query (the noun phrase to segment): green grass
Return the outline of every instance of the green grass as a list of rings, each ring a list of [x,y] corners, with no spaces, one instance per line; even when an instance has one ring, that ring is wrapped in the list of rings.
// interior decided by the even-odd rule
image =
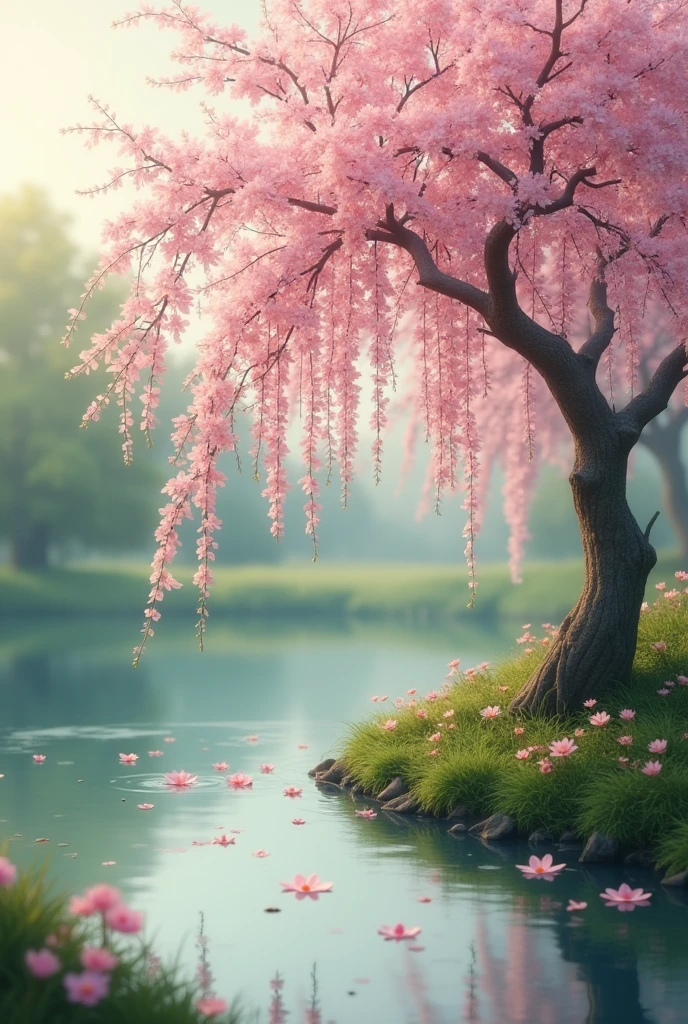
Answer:
[[[110,934],[108,947],[119,956],[119,964],[112,973],[109,995],[91,1009],[67,1002],[63,979],[66,972],[81,973],[80,955],[85,945],[102,945],[101,927],[82,922],[68,915],[66,898],[53,893],[45,882],[44,874],[30,872],[21,875],[13,885],[0,888],[0,1021],[4,1024],[197,1024],[209,1020],[194,1008],[200,994],[196,985],[184,981],[175,966],[160,965],[153,975],[149,969],[150,949],[140,941],[116,942]],[[25,951],[45,949],[47,936],[59,934],[60,942],[53,950],[62,962],[60,971],[47,979],[35,979],[24,963]],[[219,1024],[241,1024],[248,1019],[235,1007],[212,1019]]]
[[[641,618],[633,675],[629,686],[601,695],[595,710],[606,710],[613,718],[604,728],[591,725],[587,708],[557,718],[534,715],[516,719],[502,712],[544,655],[546,649],[536,641],[530,653],[519,652],[503,663],[469,678],[462,674],[435,700],[421,699],[416,707],[397,709],[391,702],[367,721],[352,726],[341,750],[349,772],[370,793],[377,794],[399,774],[424,809],[442,817],[461,804],[473,814],[484,817],[497,812],[512,815],[521,834],[544,827],[556,835],[572,828],[585,838],[597,830],[614,835],[626,848],[656,848],[660,862],[676,871],[688,868],[688,737],[688,686],[675,685],[667,697],[656,694],[664,682],[688,673],[688,594],[669,601],[660,596]],[[527,760],[516,760],[515,751],[531,746],[545,746],[582,728],[586,733],[575,740],[579,749],[567,758],[553,759],[554,770],[542,774],[537,763],[548,751],[533,752]],[[660,775],[648,777],[639,770],[646,761],[658,759],[664,764]],[[488,705],[500,705],[502,714],[494,720],[482,720],[479,711]],[[654,739],[667,739],[667,753],[658,757],[647,750]],[[637,711],[630,723],[617,717],[624,707]],[[667,643],[667,652],[658,652],[650,645],[660,639]],[[620,735],[632,735],[632,746],[621,746],[617,741]],[[390,717],[398,722],[392,732],[380,727]],[[630,763],[623,767],[617,758],[628,754]],[[432,743],[428,736],[440,731],[441,740]],[[439,756],[427,756],[432,748],[439,748]],[[420,709],[427,711],[427,719],[416,716]],[[522,736],[514,733],[515,726],[524,729]],[[531,628],[542,640],[544,631]]]
[[[575,560],[525,563],[523,584],[513,585],[504,564],[480,565],[475,609],[467,609],[469,594],[466,566],[459,563],[450,566],[417,564],[324,563],[217,567],[209,605],[212,616],[276,615],[296,617],[344,617],[412,620],[419,622],[465,622],[522,617],[524,607],[535,620],[560,621],[577,599],[582,583],[582,562]],[[0,565],[0,616],[134,614],[142,610],[147,596],[149,568],[139,563],[92,563],[37,572],[21,572]],[[163,608],[165,614],[181,614],[194,618],[197,599],[191,583],[193,568],[180,566],[176,574],[185,587],[166,596]],[[658,580],[670,578],[677,559],[665,551],[648,581],[650,592]]]

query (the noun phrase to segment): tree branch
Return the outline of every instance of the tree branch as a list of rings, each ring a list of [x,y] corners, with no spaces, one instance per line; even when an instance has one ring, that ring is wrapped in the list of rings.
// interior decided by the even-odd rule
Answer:
[[[665,410],[676,388],[688,375],[686,368],[688,361],[685,345],[681,343],[660,363],[645,390],[632,399],[616,416],[620,429],[637,431],[638,435],[648,423]]]
[[[607,262],[598,248],[596,275],[591,282],[587,304],[597,328],[587,341],[579,349],[578,356],[589,362],[596,369],[602,355],[609,345],[615,332],[614,313],[607,303],[607,286],[604,273]]]
[[[476,156],[477,160],[482,163],[495,173],[500,178],[506,183],[513,187],[517,182],[517,176],[514,172],[499,161],[482,151],[477,151]]]

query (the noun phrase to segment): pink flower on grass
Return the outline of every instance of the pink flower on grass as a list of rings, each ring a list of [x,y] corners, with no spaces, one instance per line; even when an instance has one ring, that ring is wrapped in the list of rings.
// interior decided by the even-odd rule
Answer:
[[[427,717],[427,711],[421,708],[416,713],[416,717],[420,719],[426,719]]]
[[[622,756],[618,758],[618,762],[623,766],[627,765],[629,761],[629,759],[630,758]]]
[[[617,891],[608,887],[604,893],[600,893],[601,898],[605,900],[605,907],[616,907],[621,911],[630,911],[634,910],[636,906],[648,906],[652,894],[643,892],[642,888],[633,889],[626,883],[622,883]]]
[[[552,771],[554,766],[553,765],[549,758],[545,758],[537,762],[540,768],[540,773],[548,773]]]
[[[550,754],[551,757],[564,757],[568,756],[580,748],[570,739],[565,737],[564,739],[550,742],[549,744]]]
[[[588,905],[586,901],[576,901],[572,899],[569,899],[569,903],[565,910],[570,912],[575,911],[582,911],[586,909]]]
[[[10,862],[8,858],[0,855],[0,888],[6,888],[11,886],[15,883],[17,876],[17,869],[15,865]]]
[[[677,680],[680,686],[688,686],[688,678],[684,675],[677,675]]]
[[[653,649],[659,652],[666,652],[667,648],[666,642],[662,641],[658,641],[650,645]]]
[[[258,850],[253,852],[252,855],[258,858],[265,858],[271,855],[269,852],[263,849]]]
[[[304,825],[306,824],[306,820],[301,818],[293,818],[295,819],[291,819],[292,824],[297,826]]]
[[[192,775],[183,770],[178,772],[177,770],[164,774],[164,779],[168,785],[181,788],[190,786],[196,783],[198,779],[198,775]]]
[[[83,917],[94,915],[93,914],[97,911],[93,904],[88,898],[81,896],[74,896],[70,898],[69,911],[72,915]]]
[[[392,731],[396,728],[397,724],[397,720],[391,719],[387,719],[381,726],[382,729],[388,731]]]
[[[289,786],[284,789],[284,796],[288,797],[293,798],[301,797],[302,793],[302,788],[298,788],[293,786]]]
[[[659,590],[657,591],[662,591],[666,589],[666,582],[661,582],[657,584],[655,584],[655,589]]]
[[[130,934],[138,933],[142,927],[142,914],[124,905],[119,905],[107,911],[105,915],[105,922],[112,930],[123,933]]]
[[[61,968],[61,963],[57,956],[48,949],[44,949],[36,951],[30,949],[26,951],[24,959],[29,972],[35,977],[39,979],[44,979],[50,977],[58,972]]]
[[[582,728],[577,728],[574,732],[574,736],[577,738],[581,737],[585,734],[586,730]]]
[[[113,970],[119,962],[118,958],[106,948],[92,947],[86,947],[81,952],[80,959],[83,967],[87,970],[101,972],[105,972]]]
[[[419,935],[422,929],[419,927],[411,927],[405,926],[401,923],[394,925],[383,925],[378,930],[378,934],[384,937],[385,941],[399,941],[412,939]]]
[[[433,743],[434,743],[438,742],[441,738],[441,733],[437,732],[428,737],[428,740]]]
[[[661,688],[656,691],[658,695],[665,696],[670,694],[670,689],[665,688]]]
[[[453,717],[455,713],[454,709],[451,709],[443,713],[443,718],[448,718]]]
[[[641,770],[642,773],[649,776],[654,776],[659,775],[662,769],[662,763],[658,761],[648,761]]]
[[[220,837],[213,837],[211,845],[220,845],[224,847],[235,844],[235,838],[233,837],[230,838],[223,833]]]
[[[439,699],[439,692],[433,690],[428,692],[425,699],[430,702],[433,702]]]
[[[480,711],[480,715],[485,719],[494,719],[500,715],[500,706],[487,706]]]
[[[583,706],[587,708],[592,708],[597,704],[597,700],[593,698],[591,698],[585,701],[584,700]]]
[[[34,763],[43,764],[46,759],[47,755],[37,754],[32,755]]]
[[[149,751],[148,753],[149,757],[156,757],[163,756],[163,751],[155,750],[153,751]]]
[[[515,754],[515,758],[522,760],[528,759],[531,751],[526,748],[518,750]]]
[[[85,971],[80,974],[69,973],[65,975],[64,982],[68,1002],[91,1007],[96,1005],[109,993],[110,977],[106,974],[90,971]]]
[[[362,810],[355,810],[355,815],[364,818],[369,819],[373,819],[377,817],[377,813],[373,810],[369,808],[366,808]]]
[[[439,748],[433,748],[432,750],[428,751],[428,756],[433,756],[433,757],[437,756],[441,753],[440,752]]]
[[[516,726],[513,731],[515,735],[519,735],[517,736],[523,735],[524,731],[524,727]]]
[[[144,810],[149,810],[154,808],[154,805],[149,803],[143,803],[137,805],[137,809]]]
[[[252,777],[246,774],[240,772],[232,775],[227,778],[227,784],[232,788],[236,790],[252,788]]]
[[[101,883],[87,889],[84,895],[86,900],[90,903],[94,910],[103,913],[119,905],[121,900],[121,894],[119,889],[113,886]]]
[[[223,1013],[227,1010],[228,1006],[225,1000],[214,996],[205,996],[197,1001],[195,1005],[198,1012],[208,1017],[216,1016]]]
[[[622,745],[628,746],[633,743],[633,737],[629,735],[625,735],[617,738],[617,742]]]
[[[119,756],[119,764],[136,764],[138,759],[138,755],[133,753],[128,754],[120,753]]]
[[[589,720],[591,724],[598,727],[605,727],[611,719],[611,717],[606,711],[600,711],[591,716]]]
[[[656,739],[648,744],[648,749],[650,753],[661,754],[665,752],[667,747],[667,739]]]
[[[226,771],[229,767],[228,762],[219,762],[212,765],[212,766],[215,771],[222,772]]]
[[[545,854],[542,859],[534,855],[530,857],[528,865],[516,865],[525,878],[541,878],[550,882],[562,870],[566,867],[565,863],[554,865],[552,854]]]
[[[318,875],[314,874],[307,877],[300,874],[296,874],[291,882],[280,882],[284,893],[295,893],[297,900],[302,900],[308,898],[316,901],[322,893],[326,893],[332,891],[332,882],[321,882]]]
[[[408,696],[412,696],[416,694],[417,690],[416,688],[411,688],[406,691]]]
[[[274,771],[275,765],[267,763],[259,765],[259,770],[261,774],[269,774]]]
[[[636,713],[633,709],[623,709],[619,714],[619,719],[630,721],[635,717]]]

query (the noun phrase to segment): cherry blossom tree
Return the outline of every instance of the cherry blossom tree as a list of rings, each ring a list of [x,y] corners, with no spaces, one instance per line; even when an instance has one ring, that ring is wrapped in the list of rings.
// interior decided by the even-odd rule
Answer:
[[[178,35],[174,57],[181,69],[160,84],[179,91],[197,86],[207,94],[198,131],[168,138],[153,127],[135,127],[98,102],[95,122],[77,127],[90,143],[113,142],[121,162],[104,188],[130,183],[138,191],[125,212],[106,225],[102,261],[69,325],[68,341],[90,297],[110,273],[130,274],[133,287],[117,321],[82,353],[75,375],[107,361],[113,380],[85,413],[88,423],[112,400],[118,404],[125,459],[131,459],[137,386],[142,403],[140,425],[147,436],[153,426],[168,344],[182,338],[195,303],[207,324],[190,384],[189,411],[174,422],[177,471],[166,487],[142,642],[151,634],[165,590],[178,586],[171,572],[180,520],[199,510],[199,633],[202,641],[218,520],[215,511],[219,454],[235,446],[234,418],[243,408],[252,414],[255,468],[264,472],[273,535],[282,534],[287,424],[295,407],[301,410],[306,530],[316,536],[320,470],[329,475],[337,463],[345,502],[358,440],[357,417],[365,366],[372,371],[373,472],[380,475],[389,396],[403,368],[399,326],[413,323],[408,382],[412,427],[431,440],[434,498],[463,485],[470,586],[476,585],[472,551],[489,460],[506,448],[512,521],[523,524],[528,486],[559,425],[535,416],[534,392],[549,394],[573,439],[572,491],[585,553],[585,589],[541,664],[511,707],[562,709],[629,677],[645,583],[656,557],[646,528],[636,524],[625,497],[628,454],[686,376],[687,162],[687,10],[680,0],[269,0],[255,41],[236,25],[224,27],[180,0],[161,8],[146,6],[124,18],[124,26],[151,22]],[[636,385],[637,343],[649,303],[670,316],[675,345],[641,389]],[[604,365],[616,333],[627,351],[629,399],[619,411],[604,391]],[[574,345],[581,295],[587,303],[590,331]]]

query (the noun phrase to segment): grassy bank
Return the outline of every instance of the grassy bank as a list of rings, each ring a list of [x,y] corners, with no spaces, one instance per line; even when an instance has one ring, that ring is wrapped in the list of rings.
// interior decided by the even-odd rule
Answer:
[[[215,571],[216,581],[209,604],[212,616],[260,616],[385,618],[429,622],[523,617],[525,608],[529,617],[558,622],[574,603],[582,585],[582,565],[581,561],[535,562],[525,564],[522,585],[511,584],[506,565],[496,564],[480,566],[475,609],[467,609],[469,594],[465,565],[320,563],[301,565],[220,567]],[[137,564],[112,563],[49,569],[41,573],[18,572],[8,567],[0,567],[0,617],[36,615],[60,615],[131,614],[143,608],[148,589],[148,567]],[[185,587],[166,596],[164,613],[194,616],[197,596],[191,584],[192,568],[180,568],[177,575]],[[655,582],[671,579],[678,565],[675,555],[663,551],[648,584],[653,597]]]
[[[537,716],[515,719],[504,714],[507,704],[544,656],[543,631],[537,628],[538,640],[524,644],[527,650],[496,667],[468,676],[456,674],[441,693],[400,708],[391,703],[368,721],[352,727],[341,754],[348,772],[368,793],[377,794],[394,778],[400,775],[423,809],[441,817],[460,804],[472,815],[486,817],[497,812],[513,817],[521,835],[543,827],[555,837],[572,828],[583,838],[597,831],[611,834],[627,848],[647,847],[655,851],[662,866],[675,872],[688,868],[688,594],[667,601],[660,597],[642,617],[631,684],[601,697],[595,706],[556,718]],[[551,744],[566,737],[577,747],[566,756],[554,756]],[[501,708],[497,718],[484,718],[480,712],[489,706]],[[661,764],[657,774],[643,774],[647,761]],[[601,710],[611,717],[598,725],[590,718]],[[657,740],[666,740],[666,752],[651,751]],[[652,643],[665,642],[666,650],[655,650]],[[621,719],[624,708],[635,713]]]

